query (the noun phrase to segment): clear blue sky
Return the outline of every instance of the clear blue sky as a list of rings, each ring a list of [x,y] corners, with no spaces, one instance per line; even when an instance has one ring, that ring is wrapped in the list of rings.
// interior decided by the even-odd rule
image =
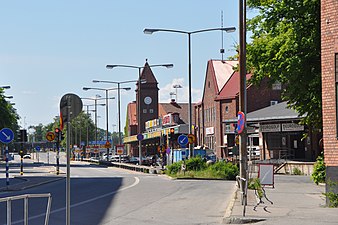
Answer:
[[[98,93],[104,96],[104,91],[82,91],[84,86],[109,88],[115,85],[91,83],[93,79],[117,81],[134,80],[138,78],[138,70],[119,67],[109,71],[105,68],[106,64],[122,64],[143,66],[147,57],[149,64],[173,63],[175,67],[171,69],[159,68],[152,68],[159,83],[160,93],[160,102],[169,102],[173,84],[181,84],[184,88],[178,90],[178,102],[188,102],[188,48],[186,35],[171,33],[156,33],[152,35],[143,34],[143,28],[160,28],[190,31],[217,27],[221,27],[221,11],[223,11],[224,27],[234,26],[238,28],[238,0],[173,0],[169,1],[151,0],[99,0],[95,1],[81,0],[63,0],[53,1],[37,0],[23,1],[14,0],[0,2],[0,85],[10,85],[11,89],[5,91],[6,96],[15,96],[11,101],[15,103],[15,107],[21,119],[19,124],[24,127],[41,123],[45,125],[53,121],[54,117],[59,114],[59,103],[62,96],[68,93],[73,93],[83,97],[91,97]],[[221,59],[220,49],[222,39],[219,31],[196,34],[192,36],[192,83],[193,103],[201,99],[208,59]],[[125,114],[127,103],[135,100],[135,83],[124,85],[133,89],[124,93],[121,98],[122,118],[122,127],[125,122]],[[233,46],[238,42],[238,31],[234,33],[223,35],[224,47],[226,51],[225,58],[235,54]],[[113,124],[117,124],[117,100],[111,100],[110,104],[109,129],[113,130]],[[100,107],[98,111],[99,119],[99,127],[105,129],[105,107]],[[84,104],[93,104],[93,101],[82,100]],[[109,96],[117,96],[116,92],[111,91]]]

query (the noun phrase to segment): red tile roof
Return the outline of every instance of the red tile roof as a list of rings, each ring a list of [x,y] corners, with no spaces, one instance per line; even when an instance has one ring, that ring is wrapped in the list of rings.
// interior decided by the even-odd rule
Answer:
[[[232,98],[236,97],[238,95],[240,88],[240,79],[239,72],[234,72],[227,82],[223,87],[220,92],[218,96],[217,95],[216,100]],[[247,81],[251,78],[251,74],[247,74],[246,77]]]

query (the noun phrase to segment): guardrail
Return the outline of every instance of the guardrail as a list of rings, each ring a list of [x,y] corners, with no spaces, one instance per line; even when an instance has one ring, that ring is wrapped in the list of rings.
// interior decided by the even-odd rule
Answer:
[[[19,200],[24,200],[24,225],[28,225],[28,219],[29,221],[28,214],[28,208],[29,198],[48,198],[45,220],[44,224],[47,225],[48,225],[51,208],[51,199],[52,201],[51,194],[49,193],[45,194],[29,194],[0,198],[0,203],[3,202],[7,202],[7,225],[11,225],[12,223],[12,209],[11,205],[12,201]]]

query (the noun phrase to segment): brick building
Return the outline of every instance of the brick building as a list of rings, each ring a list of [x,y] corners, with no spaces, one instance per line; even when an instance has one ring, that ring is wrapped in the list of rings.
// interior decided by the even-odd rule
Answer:
[[[338,129],[337,123],[338,123],[337,103],[338,87],[338,0],[321,0],[321,53],[322,75],[322,101],[323,123],[324,159],[325,157],[327,179],[334,181],[338,181]],[[338,193],[338,188],[336,185],[336,190]],[[328,192],[328,185],[326,187]]]
[[[140,74],[140,78],[143,82],[137,83],[136,94],[136,101],[129,103],[127,107],[127,116],[126,120],[124,144],[126,145],[126,154],[133,156],[139,156],[137,134],[142,132],[144,139],[142,142],[142,155],[145,156],[157,154],[159,146],[168,146],[166,138],[170,128],[174,128],[176,135],[183,133],[187,133],[188,129],[187,122],[188,124],[188,103],[177,103],[174,99],[169,103],[159,103],[158,90],[159,92],[158,83],[148,63],[146,62]],[[140,115],[138,115],[138,110],[140,106]],[[137,124],[139,120],[141,124]],[[138,121],[138,116],[140,117]]]
[[[209,60],[207,64],[206,74],[203,94],[201,102],[196,105],[195,110],[195,131],[197,138],[197,145],[204,146],[214,150],[218,158],[223,158],[227,156],[227,146],[233,146],[235,137],[234,128],[227,124],[223,124],[222,121],[232,119],[237,117],[237,113],[239,109],[239,73],[234,71],[234,67],[239,63],[236,61]],[[281,88],[274,89],[268,84],[267,80],[263,80],[259,85],[247,85],[247,113],[251,112],[281,101]],[[249,80],[251,75],[247,73],[247,80]]]

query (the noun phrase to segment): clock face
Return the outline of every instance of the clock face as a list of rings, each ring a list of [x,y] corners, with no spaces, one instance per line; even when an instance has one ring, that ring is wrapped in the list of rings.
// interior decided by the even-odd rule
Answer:
[[[152,103],[152,98],[148,96],[144,98],[144,103],[148,105]]]

